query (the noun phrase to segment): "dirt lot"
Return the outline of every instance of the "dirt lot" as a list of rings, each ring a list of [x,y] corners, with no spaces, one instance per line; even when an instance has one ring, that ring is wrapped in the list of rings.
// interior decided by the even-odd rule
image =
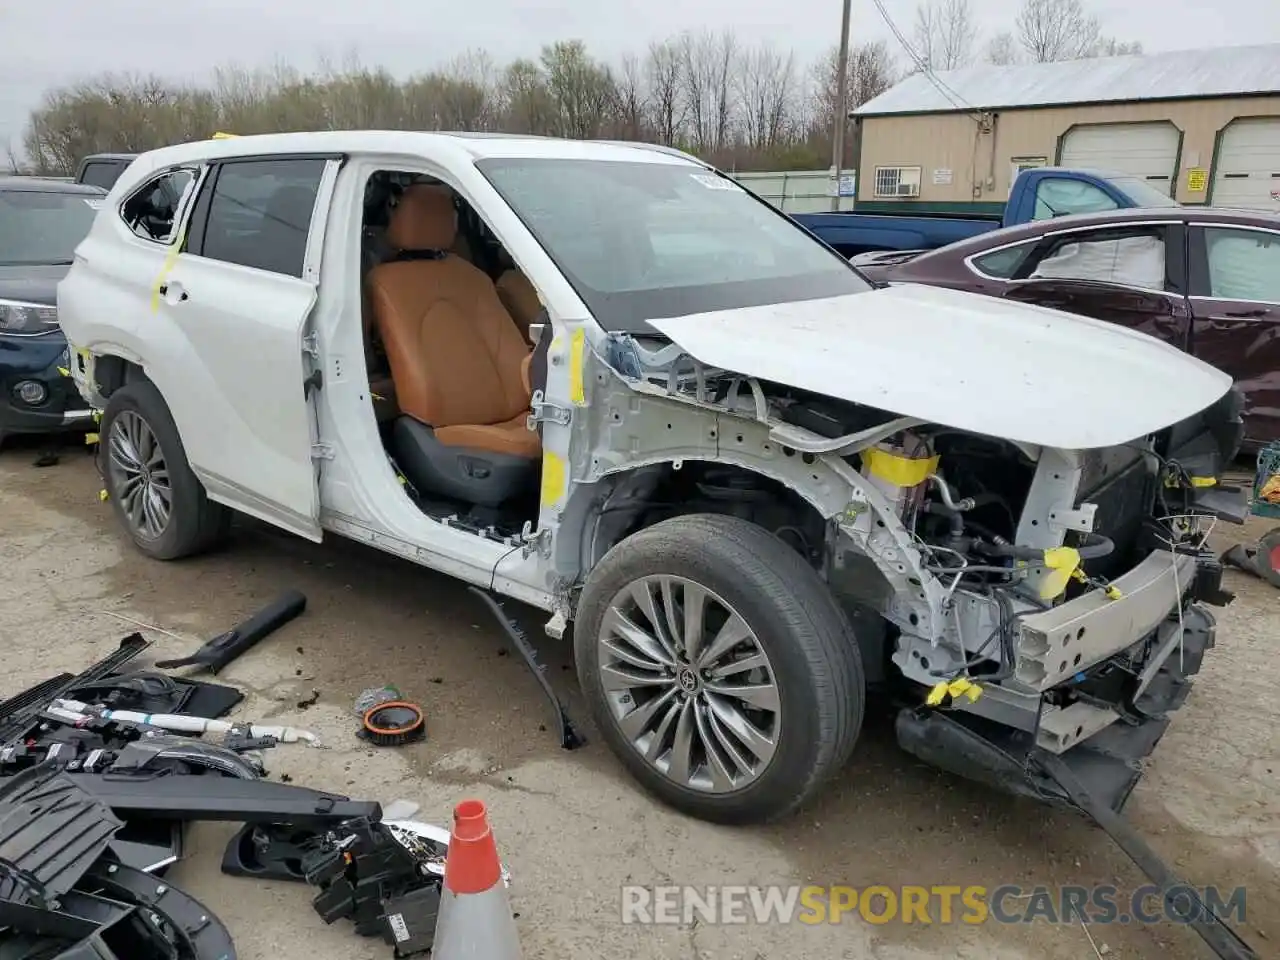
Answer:
[[[108,611],[164,627],[187,642],[152,632],[156,653],[176,654],[233,624],[287,586],[303,589],[311,601],[306,616],[262,644],[223,675],[250,693],[241,715],[296,723],[322,734],[326,748],[281,747],[268,756],[272,772],[311,786],[379,800],[406,798],[421,804],[420,817],[445,824],[453,802],[469,794],[489,802],[501,851],[515,877],[512,892],[526,959],[715,958],[719,960],[980,958],[984,960],[1078,960],[1095,957],[1191,959],[1209,956],[1193,934],[1169,924],[1093,926],[1094,949],[1080,925],[876,926],[850,919],[839,926],[622,926],[619,887],[625,883],[1015,884],[1141,884],[1140,876],[1100,832],[1074,817],[999,796],[928,770],[896,751],[887,723],[870,723],[851,766],[812,810],[772,829],[728,830],[692,821],[659,807],[636,790],[598,740],[568,755],[540,727],[548,713],[533,681],[474,599],[454,582],[339,540],[318,547],[246,523],[226,553],[168,566],[146,560],[121,543],[87,456],[72,448],[55,467],[34,468],[35,447],[0,453],[0,633],[6,654],[5,693],[60,670],[80,670],[133,629]],[[1263,957],[1280,957],[1280,792],[1280,666],[1274,653],[1280,633],[1280,595],[1263,583],[1232,575],[1240,599],[1220,615],[1219,644],[1132,801],[1130,814],[1163,855],[1194,883],[1248,887],[1247,935]],[[307,889],[224,877],[217,870],[226,828],[193,831],[195,854],[177,868],[175,879],[219,914],[234,934],[242,960],[359,960],[389,957],[390,947],[358,940],[344,923],[328,929],[310,909]],[[361,689],[390,681],[427,706],[430,739],[400,752],[368,750],[352,736],[351,702]],[[583,715],[565,651],[542,637],[535,614],[527,620],[576,716]],[[319,703],[303,712],[296,706],[315,690]]]

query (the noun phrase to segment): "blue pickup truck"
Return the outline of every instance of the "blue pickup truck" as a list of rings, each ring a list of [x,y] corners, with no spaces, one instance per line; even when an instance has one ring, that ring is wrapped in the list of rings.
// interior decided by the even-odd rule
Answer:
[[[924,216],[910,214],[911,203],[903,203],[903,214],[844,212],[794,214],[792,218],[845,256],[882,251],[897,253],[930,250],[1000,228],[1063,215],[1136,207],[1179,206],[1174,199],[1138,176],[1107,171],[1046,167],[1024,170],[1015,180],[1001,216]]]

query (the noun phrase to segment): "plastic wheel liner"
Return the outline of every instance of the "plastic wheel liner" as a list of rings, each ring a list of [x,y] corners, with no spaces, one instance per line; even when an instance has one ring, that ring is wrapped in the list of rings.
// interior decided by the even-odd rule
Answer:
[[[113,862],[104,854],[123,824],[106,805],[78,787],[73,779],[47,763],[9,777],[0,788],[0,960],[235,960],[235,948],[225,927],[203,905],[178,889],[140,871]]]

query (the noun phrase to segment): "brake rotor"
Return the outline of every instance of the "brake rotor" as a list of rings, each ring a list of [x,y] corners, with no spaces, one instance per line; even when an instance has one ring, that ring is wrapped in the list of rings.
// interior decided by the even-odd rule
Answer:
[[[378,704],[365,712],[362,717],[362,728],[359,732],[360,736],[378,746],[398,746],[425,738],[425,713],[419,706],[407,701],[393,700]]]

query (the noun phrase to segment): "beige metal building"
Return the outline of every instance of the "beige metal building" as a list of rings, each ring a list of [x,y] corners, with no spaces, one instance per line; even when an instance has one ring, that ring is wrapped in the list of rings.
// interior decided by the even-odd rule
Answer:
[[[1007,67],[981,66],[931,74],[917,73],[857,109],[857,209],[866,211],[910,209],[921,213],[995,212],[1003,208],[1012,180],[1022,168],[1042,166],[1087,167],[1136,175],[1185,203],[1257,208],[1280,212],[1280,43]]]

